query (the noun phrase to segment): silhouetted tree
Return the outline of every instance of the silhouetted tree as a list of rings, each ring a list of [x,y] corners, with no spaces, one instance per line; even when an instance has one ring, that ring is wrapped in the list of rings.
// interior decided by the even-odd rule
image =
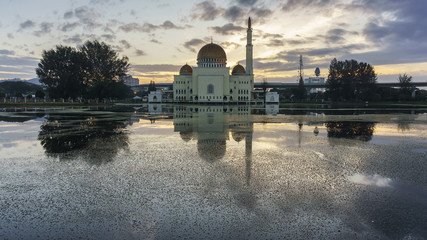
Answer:
[[[155,82],[154,81],[150,81],[148,88],[148,92],[155,91],[156,91]]]
[[[123,83],[119,81],[120,76],[125,76],[130,67],[126,57],[119,58],[117,53],[107,44],[96,41],[87,41],[83,46],[78,49],[64,46],[58,46],[54,49],[42,52],[44,53],[36,71],[40,79],[40,82],[47,86],[50,97],[57,98],[74,98],[78,97],[103,98],[121,98],[128,97],[130,89]]]
[[[46,51],[43,51],[42,58],[36,71],[41,83],[47,86],[50,98],[75,98],[82,95],[83,79],[83,73],[82,69],[83,65],[83,55],[73,48],[59,45],[54,49]]]
[[[43,91],[39,90],[38,89],[35,93],[35,97],[38,98],[44,98],[45,97],[45,93]]]
[[[398,78],[400,85],[400,91],[399,91],[401,95],[400,98],[407,99],[409,99],[411,95],[412,91],[416,88],[411,84],[412,78],[412,76],[409,76],[405,74],[401,75],[400,74]]]
[[[359,63],[355,60],[338,61],[333,59],[330,65],[327,86],[327,92],[329,97],[334,101],[341,100],[370,100],[374,98],[377,77],[373,67],[369,64],[361,62]]]
[[[101,98],[114,97],[118,97],[111,94],[111,88],[115,86],[119,81],[119,78],[126,75],[130,67],[127,57],[119,58],[117,52],[113,50],[110,46],[102,42],[94,41],[88,41],[80,48],[80,52],[84,55],[84,62],[83,66],[85,74],[83,84],[90,88],[91,97]]]

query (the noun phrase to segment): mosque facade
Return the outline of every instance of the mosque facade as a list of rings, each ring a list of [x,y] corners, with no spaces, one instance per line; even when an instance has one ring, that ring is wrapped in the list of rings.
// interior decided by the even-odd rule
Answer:
[[[238,64],[231,69],[227,66],[227,57],[224,49],[220,46],[212,42],[202,47],[197,54],[197,67],[192,67],[187,64],[181,67],[179,74],[174,76],[173,87],[173,101],[179,103],[230,103],[251,102],[254,97],[253,52],[251,19],[249,17],[248,21],[246,53],[246,70],[242,65]]]

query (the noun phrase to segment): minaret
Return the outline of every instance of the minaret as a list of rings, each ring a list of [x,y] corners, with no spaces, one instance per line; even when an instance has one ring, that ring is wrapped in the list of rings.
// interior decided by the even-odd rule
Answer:
[[[246,55],[246,71],[248,74],[253,75],[253,53],[252,36],[251,19],[249,16],[248,23],[247,36]]]

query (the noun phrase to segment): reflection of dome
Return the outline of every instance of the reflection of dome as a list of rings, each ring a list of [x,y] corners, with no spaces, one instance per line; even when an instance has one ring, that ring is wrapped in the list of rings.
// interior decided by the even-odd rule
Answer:
[[[197,57],[198,66],[201,67],[225,67],[226,65],[226,54],[223,48],[217,44],[211,43],[202,47],[199,51]]]
[[[181,139],[185,141],[186,142],[190,141],[191,140],[193,136],[192,132],[180,132]]]
[[[245,138],[246,134],[243,132],[238,132],[232,131],[232,135],[233,139],[237,142],[239,142]]]
[[[212,140],[209,139],[205,140],[198,140],[197,147],[199,155],[201,158],[209,162],[214,162],[214,161],[222,159],[224,157],[226,150],[226,141],[224,140]]]
[[[187,64],[186,64],[182,66],[180,70],[180,75],[192,75],[193,70],[192,70],[191,66],[190,66]]]
[[[239,74],[245,74],[246,72],[243,66],[239,64],[235,66],[232,71],[232,75]]]

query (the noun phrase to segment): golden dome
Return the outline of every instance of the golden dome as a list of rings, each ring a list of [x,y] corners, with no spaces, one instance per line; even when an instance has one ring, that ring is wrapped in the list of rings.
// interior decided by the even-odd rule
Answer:
[[[243,66],[239,64],[235,66],[232,71],[232,75],[239,74],[246,74],[246,72]]]
[[[226,59],[226,54],[223,48],[220,46],[216,44],[212,43],[208,44],[207,44],[200,49],[197,56],[197,60],[202,59],[206,59],[211,58],[220,59],[225,61]]]
[[[186,64],[182,66],[180,70],[180,75],[192,75],[192,70],[191,66],[190,66],[187,64]]]

